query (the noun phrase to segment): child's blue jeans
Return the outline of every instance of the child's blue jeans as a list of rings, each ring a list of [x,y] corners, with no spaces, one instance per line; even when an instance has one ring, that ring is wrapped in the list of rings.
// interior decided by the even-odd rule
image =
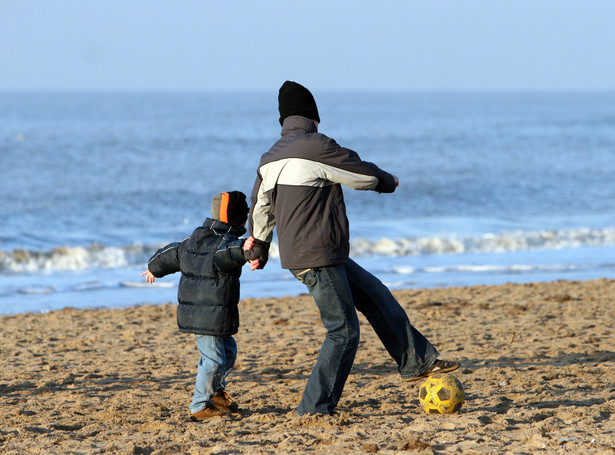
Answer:
[[[190,406],[191,413],[195,413],[206,408],[215,392],[226,387],[226,377],[234,365],[237,353],[237,344],[232,336],[223,337],[204,335],[196,335],[196,341],[197,347],[201,355],[198,365],[193,400]]]

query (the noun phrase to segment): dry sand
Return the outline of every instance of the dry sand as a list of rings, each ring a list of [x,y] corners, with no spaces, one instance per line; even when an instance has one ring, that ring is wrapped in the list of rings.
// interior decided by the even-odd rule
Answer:
[[[375,453],[464,454],[504,453],[527,454],[544,453],[615,454],[615,280],[399,291],[394,292],[414,323],[440,350],[443,358],[461,360],[462,368],[455,373],[466,389],[466,402],[458,415],[427,415],[418,407],[418,384],[401,383],[394,364],[363,317],[360,349],[335,417],[299,417],[294,413],[324,335],[315,305],[309,296],[241,301],[242,326],[236,338],[240,349],[236,370],[231,375],[228,390],[243,408],[240,417],[219,417],[204,423],[188,421],[188,410],[198,357],[193,336],[177,332],[174,304],[111,310],[66,310],[44,314],[27,314],[2,317],[0,395],[3,416],[0,426],[0,453],[89,454],[99,453],[162,454],[308,453],[315,454]]]

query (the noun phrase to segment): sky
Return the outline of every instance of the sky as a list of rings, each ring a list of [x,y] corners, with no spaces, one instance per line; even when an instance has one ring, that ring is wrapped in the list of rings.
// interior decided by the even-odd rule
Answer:
[[[285,79],[295,80],[316,90],[390,91],[541,90],[615,90],[615,1],[611,0],[399,0],[225,1],[201,0],[0,0],[0,91],[231,91],[276,90]]]

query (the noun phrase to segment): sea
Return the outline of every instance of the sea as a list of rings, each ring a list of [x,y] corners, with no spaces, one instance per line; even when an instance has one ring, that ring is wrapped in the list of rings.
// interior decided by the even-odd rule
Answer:
[[[615,92],[419,92],[314,92],[321,117],[320,131],[398,177],[401,185],[391,194],[344,189],[351,229],[351,257],[393,289],[423,288],[615,278]],[[53,311],[65,308],[114,308],[176,301],[178,274],[167,276],[149,286],[141,276],[150,257],[163,245],[184,239],[210,215],[211,198],[220,191],[238,190],[250,195],[260,157],[280,135],[277,108],[277,91],[266,92],[182,93],[47,93],[0,92],[0,314]],[[275,241],[265,270],[243,270],[241,298],[298,295],[307,290],[280,266]]]

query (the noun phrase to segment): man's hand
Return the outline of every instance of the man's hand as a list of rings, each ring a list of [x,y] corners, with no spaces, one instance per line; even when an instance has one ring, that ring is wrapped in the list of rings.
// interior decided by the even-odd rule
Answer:
[[[148,270],[141,274],[141,276],[145,276],[147,282],[151,284],[155,282],[155,276]]]
[[[251,260],[249,261],[250,265],[250,270],[252,271],[256,270],[260,268],[260,259],[254,259],[256,260]]]
[[[395,182],[395,186],[398,187],[399,185],[399,178],[397,176],[393,175]]]

